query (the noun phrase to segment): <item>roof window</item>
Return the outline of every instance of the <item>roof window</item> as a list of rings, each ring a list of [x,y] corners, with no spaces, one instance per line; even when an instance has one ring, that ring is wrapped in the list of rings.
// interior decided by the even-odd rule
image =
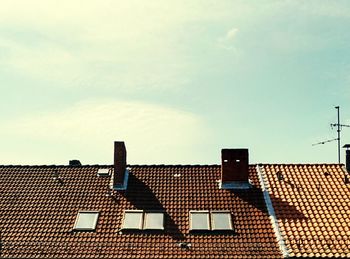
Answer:
[[[133,211],[125,211],[123,223],[123,229],[142,229],[143,221],[143,211],[141,210],[137,210]]]
[[[164,213],[158,212],[150,212],[144,214],[144,229],[157,230],[163,230],[164,228]]]
[[[99,168],[97,174],[99,176],[109,176],[110,174],[110,169],[106,168]]]
[[[191,211],[190,214],[190,229],[193,230],[210,230],[210,226],[209,221],[210,223],[209,216],[209,211]]]
[[[211,214],[211,224],[212,230],[231,230],[233,229],[232,225],[231,216],[230,212],[226,211],[212,211]]]
[[[205,210],[203,211],[190,211],[190,230],[193,231],[209,230],[216,231],[222,231],[233,230],[233,228],[231,218],[231,213],[228,211],[209,211]]]
[[[127,230],[125,229],[134,230],[164,230],[164,213],[162,212],[145,212],[142,210],[126,210],[124,214],[123,224],[122,229]]]
[[[88,231],[92,231],[96,229],[97,222],[99,214],[99,212],[95,211],[80,211],[77,216],[74,227],[75,230],[80,230],[84,231],[84,230]]]

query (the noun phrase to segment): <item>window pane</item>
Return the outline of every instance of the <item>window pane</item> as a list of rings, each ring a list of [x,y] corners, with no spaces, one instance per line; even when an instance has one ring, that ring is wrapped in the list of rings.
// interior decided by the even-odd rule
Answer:
[[[191,230],[208,230],[209,228],[209,213],[207,212],[191,212]]]
[[[77,218],[75,229],[80,230],[93,230],[95,229],[98,217],[98,213],[96,212],[79,212]]]
[[[145,225],[144,229],[164,229],[164,214],[162,213],[146,213],[145,216]]]
[[[232,229],[231,220],[231,214],[227,212],[214,212],[211,214],[212,218],[212,229],[215,230],[230,230]]]
[[[124,218],[123,227],[125,229],[141,229],[142,227],[142,215],[143,215],[142,211],[138,212],[134,212],[126,211],[125,214]]]

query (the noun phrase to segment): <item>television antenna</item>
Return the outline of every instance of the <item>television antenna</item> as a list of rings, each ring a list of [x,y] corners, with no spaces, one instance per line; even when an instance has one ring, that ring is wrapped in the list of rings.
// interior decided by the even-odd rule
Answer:
[[[337,128],[337,138],[332,139],[328,140],[327,140],[313,144],[311,145],[314,146],[331,142],[336,141],[338,141],[338,162],[340,165],[340,154],[341,138],[341,134],[342,127],[350,127],[350,125],[341,124],[340,121],[340,108],[339,106],[335,106],[335,109],[337,109],[337,123],[331,123],[330,125],[333,130],[334,127]]]

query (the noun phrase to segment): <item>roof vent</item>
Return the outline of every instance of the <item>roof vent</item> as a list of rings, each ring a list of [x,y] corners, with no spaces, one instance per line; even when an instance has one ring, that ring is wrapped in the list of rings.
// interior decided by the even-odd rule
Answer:
[[[81,166],[82,165],[80,161],[78,160],[70,160],[69,162],[69,166]]]
[[[221,168],[221,182],[220,189],[247,189],[251,187],[248,177],[249,177],[249,160],[248,149],[222,149],[221,154],[222,163]]]
[[[97,174],[99,176],[105,177],[110,175],[110,169],[106,168],[99,168]]]
[[[179,244],[178,242],[178,246],[182,249],[185,250],[189,250],[191,247],[191,243],[184,242],[180,242]]]
[[[53,179],[57,181],[62,185],[64,184],[62,179],[59,175],[59,173],[58,169],[55,169],[53,172]]]
[[[280,181],[284,180],[284,177],[281,171],[277,171],[276,175],[278,180]]]

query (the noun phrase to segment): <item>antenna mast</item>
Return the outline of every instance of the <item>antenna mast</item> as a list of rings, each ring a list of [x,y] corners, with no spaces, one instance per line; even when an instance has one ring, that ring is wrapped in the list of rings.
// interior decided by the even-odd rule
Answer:
[[[313,144],[312,146],[319,145],[319,144],[323,144],[337,140],[338,142],[338,162],[340,165],[340,154],[341,138],[341,134],[342,127],[350,127],[350,125],[340,124],[340,108],[339,106],[335,106],[335,109],[337,109],[337,123],[330,124],[331,128],[336,127],[337,127],[337,135],[338,137],[334,139],[328,140]]]
[[[334,107],[337,109],[337,115],[338,121],[337,125],[338,141],[338,164],[340,164],[340,137],[341,139],[340,130],[341,132],[340,127],[340,107],[338,106]]]

